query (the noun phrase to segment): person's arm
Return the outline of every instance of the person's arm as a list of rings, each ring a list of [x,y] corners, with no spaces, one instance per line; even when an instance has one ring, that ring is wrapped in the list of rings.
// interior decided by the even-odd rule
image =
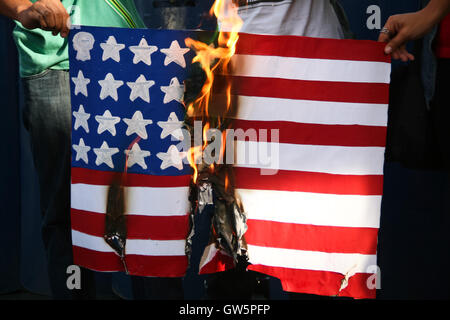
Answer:
[[[2,0],[4,1],[0,1],[0,14],[1,14],[12,19],[17,20],[20,12],[29,8],[33,4],[28,0]]]
[[[378,41],[387,43],[385,50],[385,54],[391,54],[394,59],[400,59],[403,61],[414,60],[414,56],[406,51],[406,45],[408,41],[418,39],[424,36],[448,14],[450,13],[450,0],[431,0],[425,8],[419,11],[412,13],[393,15],[387,21],[383,29],[386,30],[386,33],[381,32]]]
[[[69,32],[68,19],[70,19],[69,15],[60,0],[37,0],[34,4],[28,0],[0,0],[0,14],[4,15],[12,19],[19,21],[25,28],[30,29],[40,28],[47,31],[51,31],[55,36],[59,34],[63,37],[67,36]]]

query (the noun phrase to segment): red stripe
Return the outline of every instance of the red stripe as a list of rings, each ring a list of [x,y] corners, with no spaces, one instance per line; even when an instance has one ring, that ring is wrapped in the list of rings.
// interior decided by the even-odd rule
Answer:
[[[127,215],[127,239],[174,240],[185,239],[189,230],[189,218],[187,215],[183,216],[151,216]],[[72,229],[81,232],[94,236],[103,237],[104,229],[105,214],[91,212],[74,209],[71,209],[71,221]]]
[[[164,277],[184,277],[187,267],[187,256],[149,256],[127,255],[126,260],[128,270],[131,275],[141,276]],[[74,263],[92,270],[101,271],[124,271],[123,265],[119,258],[116,254],[95,251],[75,246],[73,246]]]
[[[86,268],[98,271],[124,271],[123,265],[119,257],[115,254],[111,252],[100,252],[91,250],[76,246],[73,246],[73,256],[75,264]]]
[[[389,84],[381,83],[332,82],[328,81],[293,80],[289,79],[251,77],[239,76],[232,76],[228,80],[231,80],[231,94],[237,95],[265,97],[288,99],[339,102],[362,103],[387,104],[389,99]],[[216,75],[213,89],[220,93],[225,91],[227,80],[226,76]]]
[[[244,168],[234,167],[235,181],[235,187],[241,189],[270,190],[284,191],[305,192],[330,194],[353,195],[382,195],[383,191],[383,175],[342,175],[322,173],[279,170],[275,175],[262,175],[260,169],[256,168]]]
[[[236,54],[261,55],[321,59],[344,60],[385,62],[390,63],[390,56],[384,54],[384,44],[371,41],[332,39],[322,39],[294,36],[281,36],[259,35],[240,33],[236,50]]]
[[[128,173],[123,176],[123,186],[142,187],[153,187],[157,188],[170,187],[184,187],[189,186],[191,175],[171,176],[162,176],[139,174]],[[115,178],[121,173],[110,171],[102,171],[82,168],[72,167],[72,184],[81,183],[96,185],[110,185],[114,178]]]
[[[200,267],[199,274],[199,275],[216,273],[221,272],[222,272],[233,269],[235,266],[233,258],[227,255],[223,254],[219,251],[217,251],[213,258],[209,262],[204,265]]]
[[[272,137],[271,130],[278,130],[279,134],[279,141],[274,142],[297,144],[322,145],[344,146],[367,147],[385,147],[386,143],[386,127],[376,126],[348,125],[336,125],[310,124],[281,121],[258,121],[234,120],[234,129],[241,129],[248,132],[255,130],[256,136],[250,138],[249,141],[263,141],[272,142]],[[260,136],[260,130],[266,130],[266,136]],[[241,138],[238,140],[245,140],[245,138]]]
[[[166,277],[182,277],[185,275],[188,265],[188,261],[187,256],[153,256],[131,255],[127,255],[127,264],[129,264],[129,270],[130,274],[141,276]]]
[[[376,296],[376,289],[368,286],[367,283],[372,284],[370,277],[374,276],[373,274],[365,273],[356,274],[350,277],[347,287],[339,292],[344,275],[338,273],[323,271],[304,270],[265,266],[259,265],[250,265],[248,269],[275,277],[280,279],[282,284],[283,290],[290,292],[313,294],[327,296],[331,296],[352,297],[358,299],[374,299]]]
[[[327,226],[320,226],[278,222],[257,220],[250,219],[247,223],[248,227],[245,237],[248,244],[265,247],[279,248],[310,251],[316,251],[332,253],[345,253],[376,254],[378,229],[374,228],[341,227]]]

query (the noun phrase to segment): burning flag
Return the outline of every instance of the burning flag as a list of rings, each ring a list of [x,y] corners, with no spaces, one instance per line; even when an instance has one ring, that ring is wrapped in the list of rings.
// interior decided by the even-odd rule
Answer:
[[[185,110],[183,103],[184,83],[194,54],[183,42],[187,37],[196,38],[197,32],[82,27],[70,33],[70,69],[73,114],[72,141],[73,148],[72,159],[71,210],[74,262],[79,265],[99,271],[126,271],[135,276],[182,277],[189,263],[185,250],[186,238],[189,232],[189,220],[190,204],[188,199],[189,187],[192,170],[180,145],[184,138],[182,130]]]
[[[358,298],[375,298],[376,253],[383,182],[383,170],[390,75],[390,58],[384,55],[382,45],[369,41],[320,39],[290,36],[275,36],[240,34],[240,39],[233,59],[232,94],[238,101],[237,108],[233,114],[235,129],[241,129],[249,134],[237,138],[236,151],[238,161],[234,169],[236,191],[248,216],[248,230],[245,235],[248,245],[249,269],[279,278],[285,291],[334,296],[348,296]],[[254,162],[238,160],[252,149],[257,151],[260,158]]]
[[[191,200],[194,200],[193,213],[200,213],[202,204],[212,204],[214,208],[211,224],[210,241],[205,249],[200,262],[199,273],[204,274],[219,272],[234,268],[240,262],[245,264],[247,259],[247,250],[244,235],[247,229],[246,215],[239,201],[236,196],[233,184],[234,179],[232,167],[227,161],[233,161],[234,155],[226,154],[227,133],[232,124],[228,116],[232,104],[230,83],[225,80],[224,91],[217,93],[214,87],[218,84],[215,80],[216,75],[229,75],[231,71],[231,59],[234,55],[239,37],[238,33],[243,22],[237,13],[238,8],[230,1],[215,0],[209,14],[215,16],[221,30],[226,28],[227,32],[217,32],[217,43],[206,44],[191,38],[186,39],[186,45],[193,48],[196,53],[193,63],[197,63],[204,72],[204,84],[199,93],[193,100],[187,99],[187,126],[193,127],[192,121],[200,120],[203,136],[202,144],[194,143],[189,152],[189,164],[195,169],[191,185],[191,195]],[[219,106],[225,106],[221,110]],[[187,93],[191,92],[188,87]]]
[[[191,160],[198,189],[212,179],[212,189],[218,189],[225,199],[233,198],[239,209],[228,213],[227,236],[242,245],[230,251],[223,243],[227,238],[217,234],[217,225],[212,225],[212,241],[205,251],[200,268],[205,273],[222,271],[235,266],[237,252],[249,260],[249,269],[279,278],[285,291],[333,296],[337,295],[359,298],[373,298],[375,294],[376,253],[383,182],[383,170],[390,74],[390,58],[384,55],[382,45],[369,41],[321,39],[292,36],[274,36],[237,33],[242,23],[230,2],[217,0],[212,8],[222,28],[218,48],[192,41],[185,42],[198,53],[194,60],[200,62],[205,71],[206,81],[199,99],[188,106],[188,115],[203,120],[205,138],[210,128],[218,128],[223,131],[220,155],[226,154],[227,162],[208,166]],[[224,202],[213,200],[217,212]],[[206,142],[201,149],[204,153],[209,146]],[[200,150],[193,148],[190,153],[194,155]],[[216,219],[226,221],[216,212]],[[231,163],[235,166],[230,171],[227,165]]]
[[[128,270],[130,274],[146,276],[179,277],[185,274],[193,234],[192,215],[205,204],[213,204],[215,209],[211,227],[211,240],[202,258],[200,269],[202,273],[219,272],[233,267],[243,258],[250,263],[249,269],[279,278],[285,291],[367,298],[375,297],[376,248],[383,183],[384,150],[386,134],[390,63],[381,44],[369,41],[318,39],[302,37],[238,34],[240,22],[232,8],[223,7],[224,2],[218,0],[212,8],[227,32],[221,32],[215,44],[205,44],[198,40],[202,32],[82,28],[71,34],[70,43],[73,118],[72,195],[72,232],[75,263],[100,271]],[[192,62],[202,65],[205,84],[194,101],[185,105],[184,81]],[[192,145],[190,150],[180,150],[180,142],[187,140],[181,128],[195,128],[195,120],[200,120],[202,143]],[[222,146],[210,155],[217,161],[207,163],[204,156],[219,140]]]

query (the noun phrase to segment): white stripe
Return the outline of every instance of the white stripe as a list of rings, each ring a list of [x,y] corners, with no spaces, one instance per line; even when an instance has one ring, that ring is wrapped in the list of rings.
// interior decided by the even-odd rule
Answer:
[[[163,188],[135,187],[125,187],[126,210],[125,214],[130,214],[148,216],[184,216],[189,212],[190,204],[188,199],[189,187]],[[81,184],[72,184],[71,189],[71,208],[81,210],[100,213],[106,213],[106,208],[108,187],[95,185]]]
[[[185,256],[185,240],[168,240],[164,241],[150,240],[139,240],[127,239],[126,246],[126,254],[130,255],[159,256]],[[72,245],[100,252],[114,252],[112,248],[106,243],[102,237],[98,237],[86,234],[78,231],[72,230]]]
[[[233,75],[237,76],[241,76],[265,78],[276,78],[297,80],[320,81],[343,82],[374,83],[390,83],[390,78],[391,64],[384,62],[360,61],[301,58],[254,55],[242,55],[236,54],[231,59],[233,67]]]
[[[231,115],[232,118],[245,120],[262,121],[287,121],[312,124],[347,125],[387,126],[388,108],[388,104],[370,104],[348,103],[284,99],[259,97],[239,96],[237,104],[238,106],[238,111],[236,115]]]
[[[236,189],[237,195],[241,198],[245,211],[250,219],[310,225],[345,227],[374,228],[379,228],[379,222],[381,206],[381,196],[341,195],[280,191]]]
[[[185,250],[186,240],[166,240],[162,241],[150,240],[127,240],[126,249],[128,254],[142,255],[153,256],[185,256]]]
[[[353,147],[331,146],[303,145],[267,142],[243,141],[236,141],[235,147],[236,153],[236,166],[241,167],[299,171],[310,172],[316,172],[347,175],[383,175],[384,154],[385,148],[381,147]],[[232,151],[226,150],[231,154]]]
[[[253,264],[259,264],[267,266],[288,268],[297,269],[323,271],[336,272],[344,275],[348,273],[352,274],[359,273],[368,273],[369,267],[376,265],[376,255],[353,254],[337,253],[328,253],[313,251],[309,251],[273,248],[248,245],[249,262]]]

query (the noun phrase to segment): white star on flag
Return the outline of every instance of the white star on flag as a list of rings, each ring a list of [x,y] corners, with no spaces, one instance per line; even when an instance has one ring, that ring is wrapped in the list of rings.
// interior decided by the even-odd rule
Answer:
[[[129,48],[135,55],[133,59],[133,64],[138,64],[139,62],[143,62],[149,66],[150,66],[152,62],[151,59],[151,55],[158,50],[158,46],[149,46],[145,38],[142,38],[138,46],[130,46]]]
[[[90,151],[91,147],[85,145],[84,141],[81,137],[78,145],[74,144],[73,143],[73,147],[76,152],[76,160],[74,161],[79,161],[81,158],[87,165],[88,163],[88,157],[87,153]]]
[[[84,77],[84,75],[82,71],[80,70],[77,76],[78,77],[72,77],[72,80],[74,83],[75,84],[74,95],[78,95],[80,93],[87,97],[88,97],[88,93],[87,86],[90,82],[90,79]]]
[[[188,48],[181,48],[177,40],[173,40],[169,48],[161,49],[160,51],[166,55],[166,57],[164,61],[164,65],[166,66],[170,64],[172,62],[174,62],[184,68],[186,67],[186,63],[185,61],[184,54],[185,54],[191,50]]]
[[[119,80],[115,80],[113,75],[110,73],[108,73],[105,78],[104,80],[99,80],[98,82],[102,88],[101,89],[100,95],[100,99],[103,100],[107,98],[109,96],[116,101],[118,101],[118,97],[117,90],[120,87],[124,84],[124,82]]]
[[[147,139],[148,137],[146,129],[146,126],[152,124],[153,122],[152,120],[148,119],[144,119],[142,114],[140,111],[136,111],[131,119],[124,118],[123,120],[128,126],[126,133],[127,137],[134,133],[138,135],[143,139]]]
[[[112,160],[112,156],[119,152],[119,148],[110,148],[107,143],[108,142],[104,141],[100,148],[95,148],[93,149],[95,154],[97,155],[96,162],[95,162],[97,166],[99,166],[103,163],[104,163],[113,169],[114,165]]]
[[[75,117],[74,130],[76,130],[81,126],[84,130],[85,128],[86,133],[89,133],[89,128],[87,120],[90,118],[90,114],[86,113],[85,112],[83,105],[80,105],[79,110],[73,112],[73,116]]]
[[[162,160],[161,168],[162,170],[167,169],[167,168],[172,166],[178,169],[178,170],[182,170],[183,168],[183,158],[186,157],[187,153],[185,152],[180,152],[175,145],[171,145],[166,153],[162,152],[158,153],[157,157]]]
[[[166,121],[161,121],[157,122],[158,126],[159,126],[163,129],[161,133],[161,139],[163,139],[170,135],[172,135],[173,138],[177,140],[184,140],[184,138],[183,133],[181,129],[183,125],[183,121],[179,121],[175,112],[172,112],[169,116],[168,120]]]
[[[99,124],[97,132],[98,134],[102,134],[105,131],[109,131],[114,137],[116,134],[116,130],[115,125],[120,122],[120,117],[114,116],[112,116],[111,112],[107,109],[102,116],[98,115],[94,117]]]
[[[142,169],[146,170],[147,166],[145,162],[145,157],[149,157],[151,154],[150,152],[145,150],[141,150],[140,146],[136,142],[131,149],[132,150],[125,150],[124,153],[128,156],[127,163],[127,167],[129,168],[136,164],[137,164],[142,167]]]
[[[165,94],[163,101],[164,105],[174,100],[181,103],[182,100],[184,95],[184,85],[181,85],[176,77],[173,77],[170,82],[170,86],[161,86],[160,88]]]
[[[149,89],[156,83],[152,80],[147,80],[144,75],[141,74],[135,82],[127,82],[127,84],[131,89],[130,100],[133,101],[137,99],[137,98],[141,98],[143,100],[148,103],[150,103],[150,98]]]
[[[105,61],[109,59],[110,58],[117,62],[120,62],[120,51],[124,49],[126,45],[122,44],[118,44],[114,36],[110,36],[106,42],[107,43],[101,43],[100,45],[103,50],[102,60]]]

